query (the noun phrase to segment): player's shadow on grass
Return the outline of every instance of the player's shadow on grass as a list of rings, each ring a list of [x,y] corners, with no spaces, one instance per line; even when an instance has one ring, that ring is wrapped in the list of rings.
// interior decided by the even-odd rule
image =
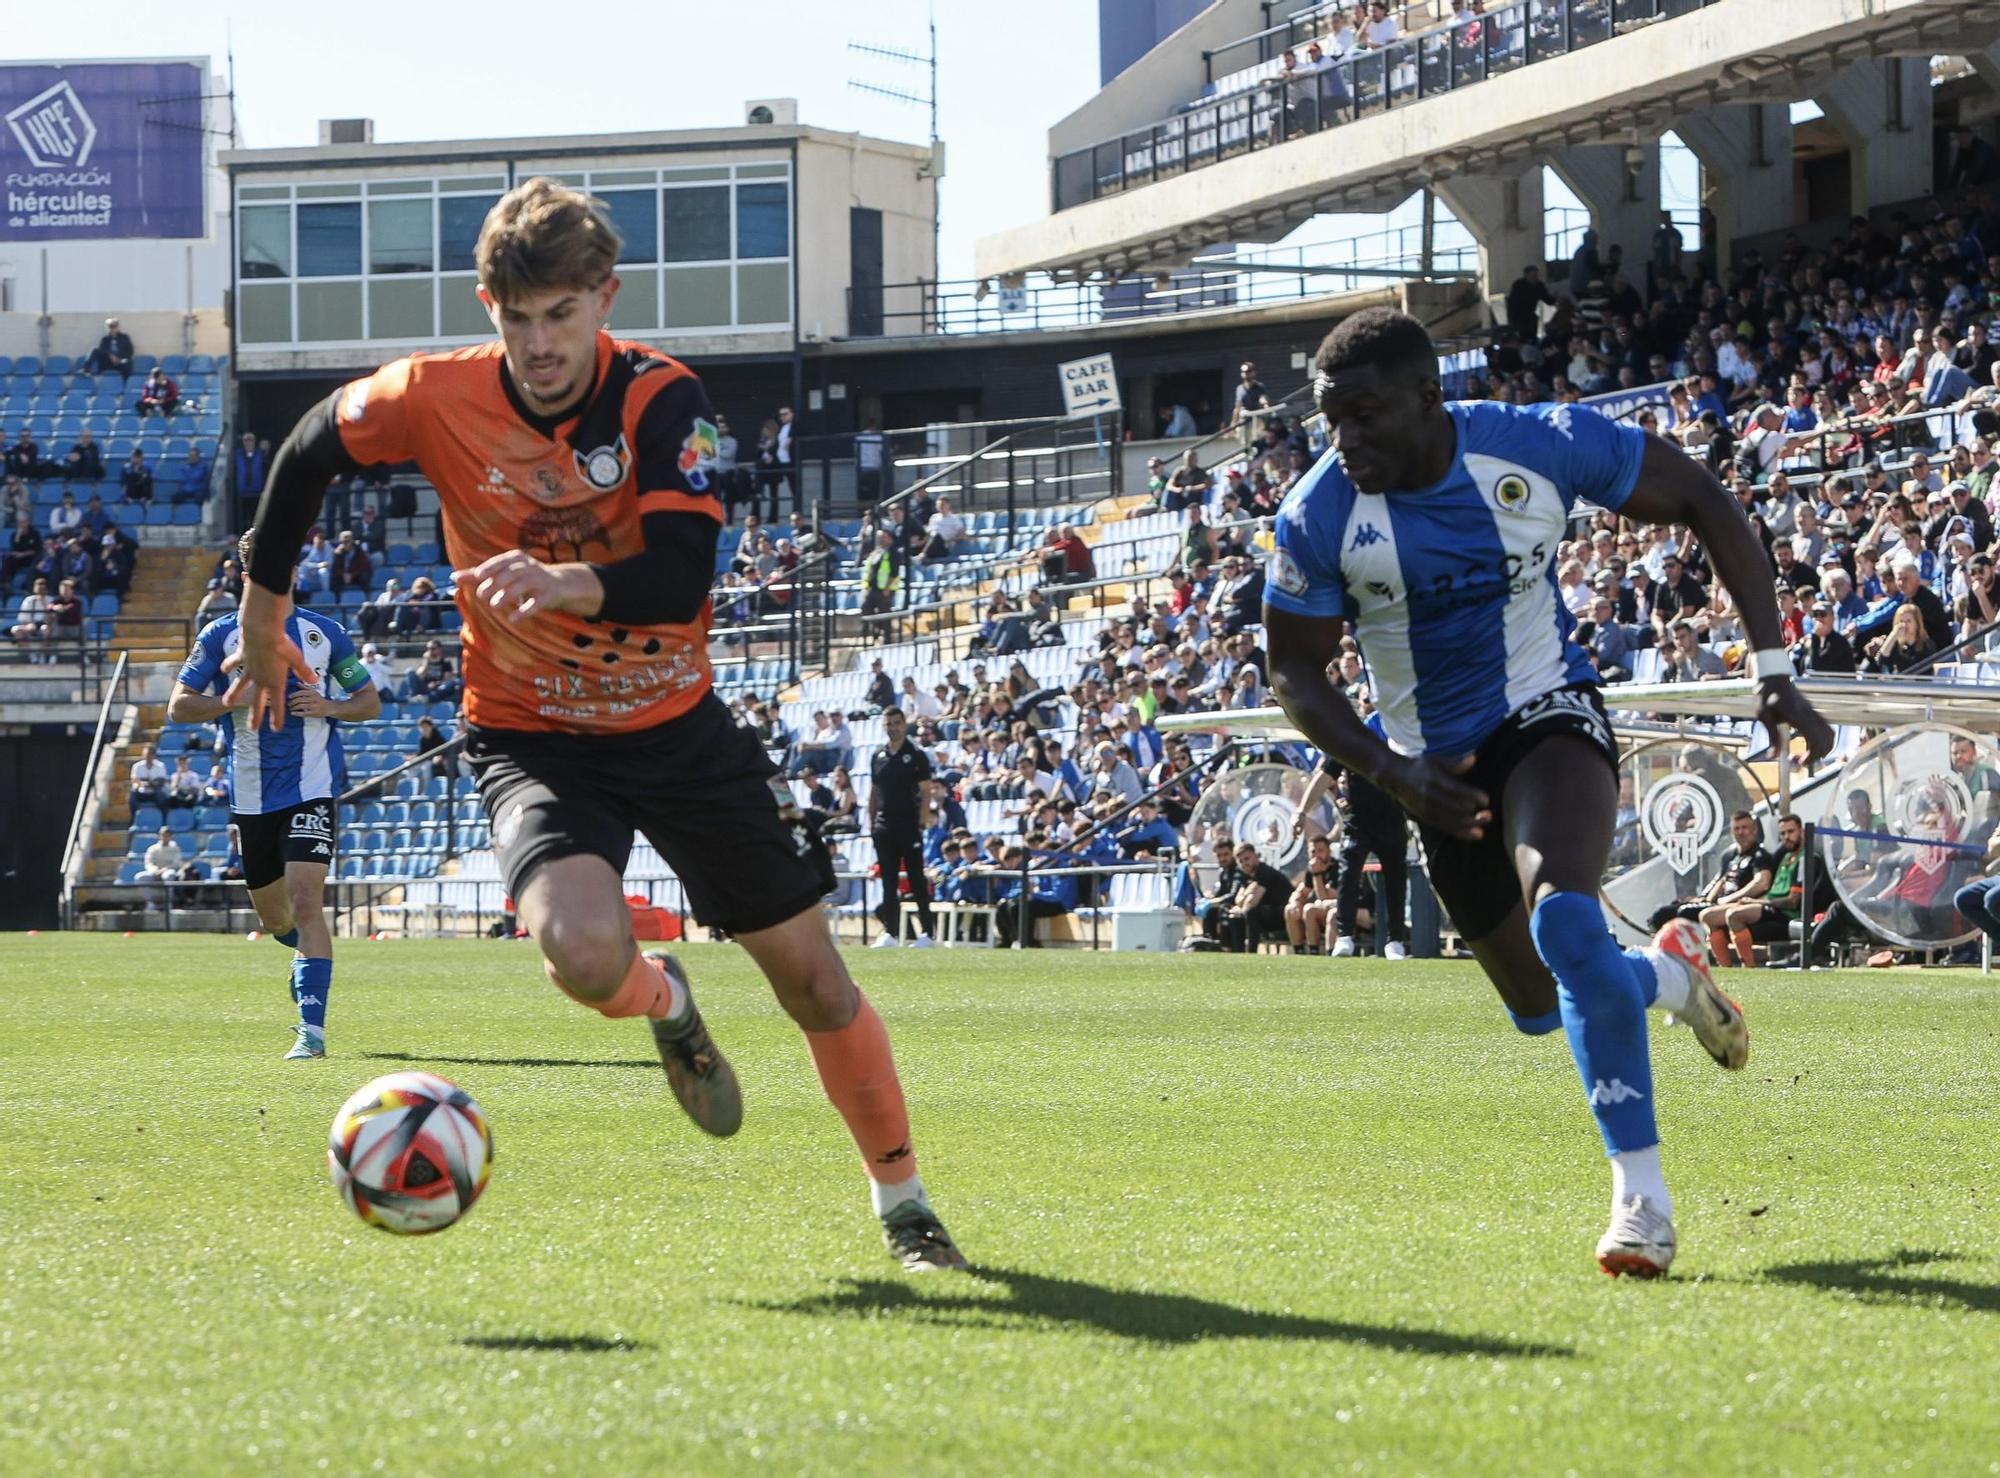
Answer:
[[[1783,1265],[1763,1270],[1761,1279],[1849,1293],[1873,1303],[1954,1308],[1970,1312],[2000,1313],[2000,1285],[1932,1275],[1912,1276],[1907,1270],[1921,1270],[1962,1260],[1957,1253],[1903,1249],[1877,1259]]]
[[[774,1311],[821,1316],[900,1316],[921,1322],[992,1328],[1018,1327],[1023,1321],[1082,1326],[1131,1339],[1163,1344],[1185,1344],[1210,1339],[1338,1341],[1409,1353],[1501,1357],[1570,1358],[1576,1353],[1569,1347],[1472,1334],[1357,1323],[1255,1310],[1186,1295],[1146,1292],[989,1266],[972,1270],[973,1280],[1006,1289],[1008,1299],[948,1295],[942,1278],[928,1278],[922,1286],[890,1279],[843,1279],[839,1290],[782,1303],[756,1305]]]
[[[657,1059],[570,1059],[562,1058],[423,1055],[401,1052],[366,1052],[358,1054],[362,1059],[417,1064],[442,1064],[464,1066],[500,1066],[538,1068],[571,1067],[644,1069],[658,1072],[660,1065]]]
[[[467,1336],[458,1341],[462,1346],[486,1350],[573,1353],[602,1353],[639,1351],[647,1347],[641,1342],[620,1337],[585,1335],[523,1335]]]

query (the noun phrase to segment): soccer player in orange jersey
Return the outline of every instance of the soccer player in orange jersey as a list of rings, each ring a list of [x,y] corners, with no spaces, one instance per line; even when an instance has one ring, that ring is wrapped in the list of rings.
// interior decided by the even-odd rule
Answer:
[[[727,931],[752,955],[806,1038],[824,1087],[859,1146],[889,1247],[908,1270],[965,1266],[918,1180],[904,1099],[882,1021],[848,974],[819,908],[835,882],[825,849],[768,757],[713,693],[706,641],[719,525],[715,416],[694,373],[661,352],[609,336],[619,239],[600,203],[547,179],[532,179],[503,196],[486,219],[478,244],[479,292],[500,339],[458,352],[402,358],[343,388],[304,417],[277,454],[256,518],[256,549],[242,605],[242,692],[275,729],[285,718],[269,699],[304,662],[285,634],[292,562],[331,478],[373,464],[414,460],[438,490],[463,623],[466,742],[507,884],[555,986],[608,1017],[647,1017],[675,1096],[698,1126],[719,1137],[735,1133],[743,1114],[737,1079],[703,1024],[678,961],[636,948],[621,882],[636,827],[682,879],[697,920]]]

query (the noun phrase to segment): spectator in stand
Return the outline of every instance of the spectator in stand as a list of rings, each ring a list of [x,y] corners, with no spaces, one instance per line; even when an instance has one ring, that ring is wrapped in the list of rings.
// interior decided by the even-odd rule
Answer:
[[[441,611],[446,603],[440,596],[433,581],[427,576],[417,576],[411,583],[408,599],[394,606],[391,615],[392,631],[399,636],[413,636],[438,630],[441,622]]]
[[[1043,584],[1048,585],[1088,582],[1096,578],[1093,557],[1089,546],[1080,538],[1071,524],[1063,523],[1047,532],[1042,557]]]
[[[1700,643],[1695,627],[1690,621],[1683,620],[1672,623],[1669,635],[1662,644],[1662,681],[1693,681],[1717,679],[1726,675],[1725,665],[1720,657]]]
[[[901,584],[899,561],[893,535],[887,528],[877,532],[874,546],[863,561],[861,573],[863,588],[861,612],[864,616],[888,612],[894,607],[896,594]]]
[[[801,508],[800,489],[793,408],[781,405],[777,413],[777,430],[774,447],[777,472],[787,489],[793,508]],[[770,516],[774,521],[778,512],[774,500]]]
[[[10,589],[15,576],[26,570],[31,569],[41,554],[43,542],[41,537],[34,527],[29,514],[24,509],[15,516],[15,524],[6,553],[0,560],[0,584]]]
[[[322,533],[315,531],[298,557],[295,598],[301,604],[310,604],[314,596],[331,589],[333,552]]]
[[[372,558],[386,558],[388,534],[386,520],[379,516],[376,506],[371,503],[363,507],[356,531],[358,541]]]
[[[1097,743],[1093,753],[1093,768],[1086,780],[1089,798],[1095,800],[1098,796],[1108,794],[1116,804],[1124,804],[1134,800],[1144,791],[1136,771],[1112,740],[1104,739]]]
[[[10,524],[25,515],[33,521],[34,509],[33,495],[21,478],[8,471],[0,481],[0,512]]]
[[[195,621],[197,630],[237,609],[238,605],[237,599],[224,588],[221,580],[212,578],[208,581],[205,592],[195,611]]]
[[[55,660],[49,650],[52,633],[51,601],[48,576],[36,575],[29,591],[20,600],[10,634],[15,643],[28,653],[31,664],[44,664]]]
[[[130,336],[123,331],[119,320],[114,317],[105,319],[105,333],[84,363],[85,372],[92,374],[117,374],[128,379],[134,364],[134,347]]]
[[[196,875],[186,859],[170,828],[162,826],[144,855],[143,864],[137,876],[146,881],[172,882],[193,880]],[[162,896],[163,905],[169,895],[163,891]]]
[[[1240,439],[1247,448],[1256,432],[1257,412],[1270,408],[1271,402],[1267,388],[1258,378],[1255,364],[1246,360],[1239,366],[1239,381],[1233,390],[1231,426],[1238,431]]]
[[[120,470],[121,496],[127,501],[145,506],[151,504],[154,494],[154,481],[153,476],[140,448],[135,446]]]
[[[1390,17],[1387,0],[1371,0],[1368,9],[1368,19],[1358,27],[1357,45],[1364,49],[1384,49],[1399,38],[1400,30],[1395,20]]]
[[[374,599],[363,606],[357,616],[356,625],[363,638],[386,636],[395,632],[397,614],[408,598],[399,578],[391,577],[386,581],[383,589]]]
[[[372,562],[366,550],[359,544],[353,531],[342,530],[332,551],[329,571],[330,588],[336,592],[352,589],[366,591],[372,582]]]
[[[203,455],[199,443],[192,443],[189,448],[187,459],[179,468],[178,483],[174,499],[175,504],[189,503],[200,504],[205,502],[208,496],[211,472],[210,464]]]
[[[39,445],[33,437],[27,424],[23,423],[15,441],[6,448],[4,463],[6,472],[25,481],[40,481],[49,471],[41,459]]]
[[[160,759],[157,743],[148,743],[143,749],[141,758],[132,765],[129,774],[128,800],[133,809],[143,805],[163,806],[167,802],[169,770]]]
[[[448,736],[441,730],[433,719],[426,715],[418,720],[417,748],[411,759],[420,759],[442,749],[448,742]],[[433,778],[452,779],[456,766],[455,757],[447,755],[439,755],[431,761],[430,770]]]
[[[1794,668],[1802,674],[1854,674],[1857,669],[1855,655],[1846,637],[1837,630],[1834,607],[1824,599],[1814,601],[1810,609],[1810,626],[1805,636],[1793,649]]]
[[[851,767],[854,759],[854,739],[845,715],[836,711],[815,710],[812,716],[814,727],[812,732],[798,741],[794,747],[792,773],[795,777],[808,768],[824,773]],[[886,709],[889,705],[877,705]]]
[[[69,576],[60,580],[56,593],[49,601],[50,638],[59,653],[50,660],[59,660],[61,651],[73,653],[81,660],[84,630],[85,602],[78,580]]]
[[[170,417],[178,407],[180,396],[177,384],[161,368],[155,367],[144,382],[136,405],[137,413],[142,417],[154,414]]]
[[[953,558],[954,547],[965,535],[966,527],[964,519],[955,513],[949,497],[940,497],[926,525],[926,540],[920,557],[926,563]]]
[[[394,698],[397,686],[397,680],[393,667],[375,643],[367,642],[362,645],[360,652],[360,661],[378,692],[385,698]]]
[[[61,495],[61,502],[51,511],[50,531],[53,536],[66,541],[81,526],[83,511],[75,502],[73,493],[66,488]]]
[[[240,437],[238,446],[232,456],[232,479],[239,502],[246,504],[262,496],[269,469],[269,456],[254,433],[245,431]]]
[[[1541,267],[1531,262],[1523,268],[1521,273],[1509,287],[1505,302],[1508,329],[1524,343],[1534,343],[1540,336],[1540,308],[1557,306],[1558,299],[1541,276]]]
[[[1906,672],[1929,659],[1939,648],[1926,633],[1921,612],[1915,604],[1907,603],[1896,607],[1889,632],[1870,641],[1866,647],[1867,655],[1861,665],[1864,672],[1883,675],[1893,675]]]
[[[65,483],[76,481],[94,483],[104,479],[105,471],[102,449],[96,442],[91,428],[85,427],[80,430],[76,441],[63,459],[62,472]]]
[[[204,777],[192,769],[188,753],[184,751],[177,755],[173,769],[168,776],[165,803],[169,808],[192,809],[201,803]]]
[[[236,823],[232,822],[227,827],[227,840],[223,863],[216,873],[216,879],[223,881],[241,881],[244,875],[240,832]]]
[[[462,690],[456,664],[445,651],[441,641],[433,639],[426,643],[421,660],[409,676],[407,695],[428,702],[456,702]]]
[[[206,807],[229,809],[232,799],[232,788],[224,765],[218,763],[212,765],[209,773],[201,788],[200,804]]]
[[[1210,474],[1199,465],[1196,448],[1190,447],[1184,451],[1181,462],[1168,479],[1167,495],[1162,504],[1162,511],[1177,512],[1191,505],[1205,505],[1212,492],[1212,480]]]

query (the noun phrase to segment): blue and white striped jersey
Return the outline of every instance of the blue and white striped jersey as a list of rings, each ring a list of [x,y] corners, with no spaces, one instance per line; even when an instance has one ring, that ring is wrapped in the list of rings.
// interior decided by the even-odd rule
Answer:
[[[1357,490],[1330,451],[1299,480],[1282,504],[1264,598],[1275,608],[1303,616],[1342,617],[1351,623],[1368,665],[1388,741],[1402,753],[1470,754],[1512,711],[1550,691],[1595,678],[1584,652],[1569,639],[1576,623],[1557,593],[1555,560],[1573,506],[1580,497],[1613,511],[1623,506],[1637,481],[1645,434],[1583,407],[1455,403],[1447,407],[1457,429],[1457,452],[1448,474],[1432,487],[1375,496]]]
[[[335,721],[325,718],[303,718],[287,711],[281,731],[238,726],[234,712],[221,718],[228,743],[233,812],[249,815],[282,811],[306,801],[334,796],[342,779],[343,757]],[[286,630],[318,677],[318,689],[327,697],[335,696],[335,687],[349,694],[358,691],[370,681],[347,632],[338,622],[310,611],[293,611]],[[179,683],[212,697],[224,693],[235,677],[222,671],[222,663],[241,646],[238,618],[233,611],[204,627],[179,675]],[[286,692],[297,691],[300,681],[290,676]]]

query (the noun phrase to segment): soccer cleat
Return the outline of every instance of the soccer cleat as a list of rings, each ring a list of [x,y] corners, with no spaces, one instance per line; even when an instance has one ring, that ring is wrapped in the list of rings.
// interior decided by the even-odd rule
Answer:
[[[673,956],[662,952],[647,952],[646,958],[659,964],[687,993],[688,1005],[684,1020],[653,1020],[649,1022],[671,1089],[689,1118],[703,1131],[720,1138],[735,1134],[741,1126],[743,1111],[739,1084],[733,1069],[714,1042],[694,1004],[685,972]]]
[[[1385,945],[1384,956],[1385,960],[1398,961],[1408,959],[1408,951],[1406,945],[1398,941],[1390,941]]]
[[[1700,926],[1688,920],[1672,920],[1654,935],[1654,947],[1683,966],[1689,976],[1689,998],[1687,1010],[1668,1016],[1668,1025],[1686,1023],[1711,1057],[1728,1071],[1739,1071],[1748,1063],[1750,1037],[1741,1007],[1717,988],[1708,962],[1707,943]]]
[[[1608,1276],[1628,1275],[1648,1279],[1664,1276],[1670,1268],[1677,1248],[1672,1220],[1643,1195],[1630,1195],[1614,1209],[1610,1225],[1595,1250],[1599,1267]]]
[[[914,948],[935,948],[935,940],[927,933],[920,933],[910,942],[909,947]]]
[[[1351,936],[1341,936],[1336,941],[1330,952],[1331,956],[1337,958],[1350,958],[1356,954],[1356,942]]]
[[[281,1060],[298,1060],[323,1059],[327,1056],[323,1031],[300,1023],[293,1027],[296,1037],[295,1043]]]
[[[881,934],[868,946],[875,949],[896,948],[900,947],[900,941],[892,935],[886,932]]]
[[[909,1200],[901,1203],[881,1217],[885,1244],[906,1271],[915,1273],[936,1270],[965,1270],[968,1263],[934,1213],[921,1200]]]

